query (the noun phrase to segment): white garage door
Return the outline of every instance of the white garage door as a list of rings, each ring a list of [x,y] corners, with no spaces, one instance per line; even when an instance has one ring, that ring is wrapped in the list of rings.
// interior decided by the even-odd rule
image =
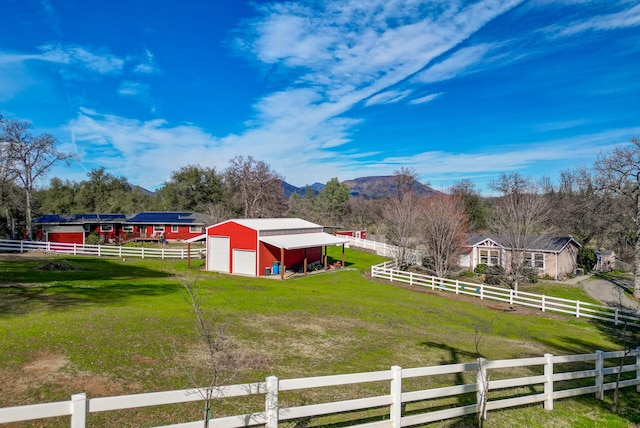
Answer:
[[[256,259],[256,252],[251,250],[243,250],[233,249],[233,273],[254,276],[256,275],[255,271]]]
[[[220,272],[229,273],[230,259],[230,237],[223,237],[209,236],[207,240],[207,270]]]

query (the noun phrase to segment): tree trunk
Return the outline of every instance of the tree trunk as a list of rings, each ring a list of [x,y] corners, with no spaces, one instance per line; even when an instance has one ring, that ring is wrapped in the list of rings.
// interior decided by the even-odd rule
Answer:
[[[31,198],[31,194],[30,190],[26,189],[26,221],[27,237],[29,241],[33,241],[32,224],[32,217]]]
[[[640,299],[640,238],[636,237],[635,247],[634,262],[634,290],[633,295],[635,299]],[[640,230],[637,230],[636,234],[640,232]]]

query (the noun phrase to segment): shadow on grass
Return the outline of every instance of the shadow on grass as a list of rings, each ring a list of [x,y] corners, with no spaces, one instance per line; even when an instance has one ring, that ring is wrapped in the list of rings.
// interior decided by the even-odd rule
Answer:
[[[42,258],[44,259],[0,260],[0,317],[21,315],[40,310],[64,310],[74,306],[93,304],[109,304],[125,300],[135,296],[154,296],[174,293],[178,291],[177,285],[168,279],[174,276],[170,273],[133,264],[115,263],[107,259],[79,258]],[[68,270],[43,270],[54,259],[57,265],[65,266]]]

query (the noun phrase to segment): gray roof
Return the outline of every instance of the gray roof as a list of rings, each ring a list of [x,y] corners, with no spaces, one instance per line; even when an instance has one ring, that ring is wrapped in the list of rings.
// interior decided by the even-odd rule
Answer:
[[[233,222],[258,231],[281,230],[317,229],[318,228],[322,228],[322,226],[299,218],[259,218],[257,219],[233,219],[217,224],[222,224],[228,222]],[[209,228],[217,225],[207,227]]]
[[[551,236],[533,235],[527,238],[528,244],[526,249],[531,251],[552,252],[560,253],[572,240],[577,246],[581,245],[571,236]],[[490,240],[499,246],[509,250],[510,245],[503,235],[493,234],[486,234],[472,233],[467,235],[467,242],[468,246],[475,246],[487,240]]]

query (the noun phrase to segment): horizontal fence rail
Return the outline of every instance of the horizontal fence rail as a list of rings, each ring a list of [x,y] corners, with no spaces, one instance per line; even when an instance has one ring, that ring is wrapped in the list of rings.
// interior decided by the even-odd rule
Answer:
[[[174,259],[185,259],[189,257],[189,252],[191,258],[203,257],[205,252],[204,248],[192,248],[190,251],[186,249],[166,248],[156,248],[134,247],[111,245],[96,245],[33,241],[0,240],[0,252],[15,252],[22,253],[32,251],[37,251],[75,255],[84,255],[101,257],[103,256],[149,258]]]
[[[385,413],[355,427],[405,427],[474,414],[486,416],[487,411],[543,402],[544,410],[552,410],[555,400],[582,395],[591,394],[602,401],[605,392],[616,388],[617,373],[623,373],[618,388],[634,387],[640,392],[640,349],[609,352],[597,351],[592,354],[557,356],[546,354],[541,357],[491,361],[480,358],[474,362],[406,369],[394,366],[384,371],[281,380],[272,375],[263,382],[217,387],[211,390],[214,399],[260,395],[264,396],[264,408],[251,413],[221,417],[210,420],[210,425],[219,428],[233,428],[257,425],[274,428],[282,421],[342,414],[345,419],[349,417],[348,412],[382,409]],[[69,401],[0,408],[0,424],[64,416],[71,416],[71,428],[84,428],[91,413],[201,401],[206,395],[207,389],[182,390],[89,399],[84,393],[72,395]],[[377,382],[384,393],[380,395],[282,408],[279,399],[279,392],[309,390],[334,387],[344,397],[343,386]],[[461,383],[414,391],[407,379],[424,379],[430,386],[434,376],[453,375]],[[460,398],[447,407],[441,404],[419,411],[406,412],[406,404],[446,399],[452,397]],[[163,427],[183,428],[204,426],[202,419]],[[465,379],[473,379],[468,383],[463,383]],[[529,393],[523,393],[524,386]]]
[[[612,308],[607,306],[531,293],[474,283],[432,276],[395,269],[395,262],[389,261],[371,267],[372,277],[391,281],[395,281],[429,288],[433,290],[452,292],[459,295],[463,295],[503,302],[510,304],[539,309],[543,312],[553,312],[566,314],[581,318],[588,318],[608,322],[612,322],[616,325],[625,324],[635,326],[640,326],[640,318],[635,313],[623,311],[618,308]]]

